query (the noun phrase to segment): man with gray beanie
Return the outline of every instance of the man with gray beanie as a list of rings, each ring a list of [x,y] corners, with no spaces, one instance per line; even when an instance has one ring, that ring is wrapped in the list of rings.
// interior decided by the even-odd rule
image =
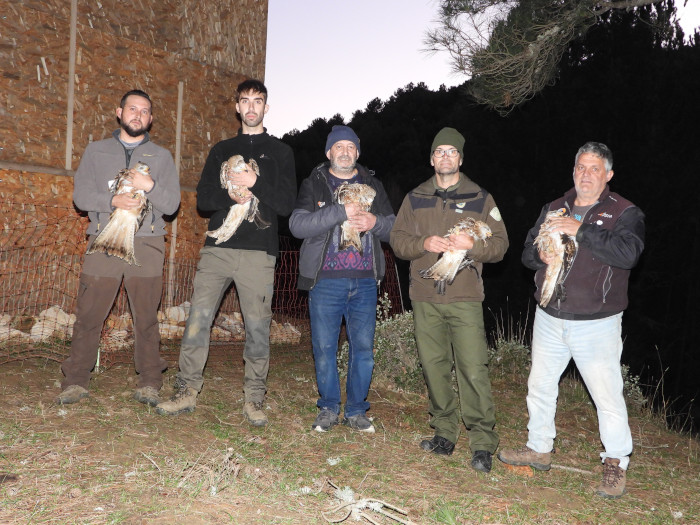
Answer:
[[[370,406],[367,398],[374,364],[373,351],[378,285],[385,274],[385,263],[381,241],[388,241],[395,217],[384,188],[373,172],[356,163],[360,153],[360,140],[350,126],[334,125],[328,136],[324,150],[329,161],[318,165],[301,185],[295,207],[289,219],[290,233],[304,241],[300,251],[298,288],[309,291],[309,308],[313,349],[319,398],[317,404],[319,411],[311,430],[325,432],[338,424],[341,404],[337,357],[340,327],[345,317],[349,352],[343,425],[362,432],[372,433],[376,430],[366,413]],[[351,231],[356,240],[348,240]]]
[[[431,147],[430,162],[434,169],[434,176],[410,192],[404,199],[391,234],[391,246],[398,257],[411,261],[409,290],[413,308],[415,333],[418,352],[429,394],[430,425],[435,429],[434,437],[420,442],[421,449],[440,455],[451,456],[460,433],[460,418],[469,432],[469,440],[472,453],[471,466],[478,471],[489,472],[499,439],[495,430],[495,413],[487,364],[487,351],[482,308],[484,289],[482,278],[483,263],[497,262],[502,259],[508,247],[507,231],[493,197],[459,170],[463,160],[464,137],[454,128],[443,128],[436,136]],[[423,275],[440,259],[462,251],[471,261],[459,269],[452,279],[445,279],[439,287],[438,282]],[[457,224],[471,224],[480,220],[482,230],[490,233],[488,239],[475,233],[455,233]],[[452,386],[452,372],[454,368],[457,382],[457,393]]]

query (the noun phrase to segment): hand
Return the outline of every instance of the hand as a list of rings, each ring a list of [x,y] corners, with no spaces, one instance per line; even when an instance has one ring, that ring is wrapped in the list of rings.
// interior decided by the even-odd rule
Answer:
[[[449,243],[449,249],[454,250],[468,250],[472,249],[474,245],[474,241],[473,237],[465,233],[459,234],[453,234],[448,237]]]
[[[556,255],[551,253],[544,252],[540,250],[538,253],[541,260],[543,262],[548,265],[552,263],[556,258]]]
[[[238,172],[231,172],[228,177],[229,181],[238,186],[249,188],[253,187],[257,180],[257,174],[249,164],[245,164],[246,168],[244,171]]]
[[[253,195],[248,189],[240,190],[241,189],[233,191],[229,191],[229,197],[233,200],[238,204],[244,204],[248,202],[252,199]]]
[[[564,233],[569,235],[575,237],[582,223],[575,219],[571,217],[557,217],[550,220],[550,231]]]
[[[130,168],[126,177],[126,178],[130,183],[132,187],[136,190],[142,190],[148,192],[152,189],[155,183],[150,175],[141,172],[133,168]]]
[[[375,226],[377,219],[375,215],[364,211],[360,211],[352,217],[349,221],[352,226],[359,232],[365,232],[371,230]]]
[[[424,249],[429,252],[436,253],[443,253],[449,249],[449,240],[441,236],[431,236],[426,238],[424,242]]]
[[[142,205],[142,201],[143,197],[135,193],[124,193],[113,196],[111,203],[112,207],[119,209],[130,210],[134,209]]]

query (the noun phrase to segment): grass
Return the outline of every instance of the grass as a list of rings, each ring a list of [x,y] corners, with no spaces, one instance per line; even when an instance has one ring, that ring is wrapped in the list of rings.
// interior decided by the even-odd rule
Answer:
[[[407,511],[410,522],[424,524],[466,524],[479,523],[526,524],[651,523],[688,524],[700,521],[699,441],[667,429],[662,417],[653,415],[647,403],[629,409],[635,448],[628,479],[629,494],[617,501],[604,501],[593,494],[600,477],[599,443],[596,414],[586,390],[575,374],[565,376],[561,383],[553,470],[526,477],[506,469],[496,459],[490,475],[472,471],[465,430],[452,457],[428,456],[417,447],[421,439],[431,436],[425,393],[408,391],[395,374],[375,376],[369,398],[377,434],[366,435],[338,426],[323,435],[309,430],[317,411],[313,364],[308,343],[292,348],[274,348],[266,404],[271,423],[265,428],[252,428],[242,419],[242,368],[240,348],[231,348],[226,363],[210,361],[196,412],[166,418],[129,398],[135,383],[132,367],[116,366],[94,377],[90,397],[77,405],[60,407],[53,404],[60,372],[58,364],[39,358],[0,366],[0,405],[5,407],[0,422],[0,476],[8,476],[0,485],[0,523],[164,523],[327,524],[324,514],[339,504],[333,486],[351,488],[357,498],[375,498]],[[527,412],[525,401],[529,354],[523,334],[510,324],[509,333],[495,334],[491,357],[491,371],[501,447],[520,446],[526,438]],[[396,523],[375,512],[371,517],[378,523]],[[166,373],[166,384],[173,384],[175,370]],[[404,362],[385,355],[388,363]]]

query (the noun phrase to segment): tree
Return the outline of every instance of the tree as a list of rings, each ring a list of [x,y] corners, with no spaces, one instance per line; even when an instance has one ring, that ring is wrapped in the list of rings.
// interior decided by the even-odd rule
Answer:
[[[472,78],[468,89],[475,99],[505,115],[555,81],[562,56],[573,41],[582,39],[590,28],[606,13],[612,10],[632,9],[657,3],[661,0],[442,0],[438,28],[427,32],[425,41],[428,51],[435,52],[445,49],[452,57],[454,70]]]

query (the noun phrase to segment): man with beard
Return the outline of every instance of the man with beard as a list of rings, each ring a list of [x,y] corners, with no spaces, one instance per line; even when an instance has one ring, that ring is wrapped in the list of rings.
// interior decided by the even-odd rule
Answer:
[[[279,251],[277,215],[287,216],[292,210],[296,195],[296,182],[293,153],[290,147],[269,135],[263,125],[264,115],[268,112],[267,89],[261,81],[247,80],[237,86],[236,110],[241,120],[241,127],[235,137],[217,143],[210,151],[197,186],[197,208],[211,214],[208,230],[213,231],[222,225],[232,205],[248,202],[253,194],[259,201],[258,210],[263,221],[271,225],[261,230],[255,222],[243,221],[231,238],[217,245],[213,237],[206,238],[194,280],[190,311],[181,345],[178,374],[173,398],[156,406],[157,412],[164,415],[174,415],[195,410],[197,397],[203,386],[203,371],[208,357],[211,327],[224,293],[233,281],[237,292],[245,327],[246,339],[244,351],[244,417],[254,426],[265,426],[269,421],[263,409],[269,366],[269,341],[272,312],[271,308],[276,260]],[[221,165],[235,155],[241,155],[248,164],[245,171],[229,173],[229,181],[250,191],[243,194],[223,189],[220,180]],[[259,177],[250,164],[251,160],[258,164]]]
[[[61,392],[55,401],[59,404],[74,403],[87,396],[91,372],[97,361],[99,341],[104,322],[110,312],[122,280],[128,295],[133,320],[135,365],[139,378],[133,398],[154,407],[159,401],[158,393],[162,385],[162,373],[168,364],[159,355],[160,336],[156,311],[161,300],[165,226],[163,215],[173,215],[180,204],[179,182],[171,153],[150,141],[149,132],[153,118],[151,101],[147,93],[140,90],[131,90],[124,95],[116,112],[120,127],[110,138],[88,144],[75,175],[73,198],[77,208],[87,211],[90,222],[87,232],[90,246],[115,209],[132,210],[141,204],[130,194],[113,194],[114,177],[122,170],[142,162],[150,167],[150,175],[130,168],[127,177],[135,190],[143,190],[153,209],[146,215],[134,238],[134,254],[140,265],[133,265],[120,258],[100,253],[86,254],[81,275],[70,354],[61,366],[64,376]]]
[[[469,432],[469,442],[472,453],[471,466],[477,471],[490,472],[492,464],[492,456],[498,444],[498,436],[495,430],[495,413],[487,364],[488,360],[483,315],[484,286],[482,279],[483,263],[500,262],[508,247],[507,232],[493,197],[459,170],[463,160],[464,137],[454,128],[444,128],[435,136],[431,149],[430,162],[434,169],[434,176],[410,192],[404,199],[391,234],[391,246],[397,256],[411,261],[410,274],[410,297],[412,301],[417,348],[429,394],[430,425],[435,429],[434,438],[420,442],[422,450],[440,455],[451,455],[460,433],[460,419]],[[447,250],[468,250],[474,265],[458,271],[453,281],[446,284],[444,293],[438,293],[434,280],[421,277],[421,271],[431,267]],[[465,233],[444,236],[456,223],[467,218],[485,222],[493,234],[486,240],[476,239]],[[458,391],[453,388],[453,368]]]
[[[376,430],[366,414],[370,406],[367,399],[374,364],[373,351],[378,285],[385,273],[385,261],[380,241],[388,241],[395,217],[383,186],[373,173],[357,163],[360,152],[360,141],[354,131],[347,126],[335,125],[327,138],[325,149],[328,162],[318,165],[301,185],[298,199],[289,221],[291,234],[304,240],[300,253],[298,288],[309,291],[309,310],[319,399],[317,405],[320,411],[311,428],[324,433],[338,423],[341,403],[337,358],[339,332],[344,316],[349,347],[346,389],[347,399],[344,410],[344,424],[355,430],[372,433]],[[344,184],[357,184],[356,191],[374,197],[367,212],[359,202],[338,202],[338,189]],[[359,251],[355,245],[343,246],[341,231],[344,226],[361,233]]]

